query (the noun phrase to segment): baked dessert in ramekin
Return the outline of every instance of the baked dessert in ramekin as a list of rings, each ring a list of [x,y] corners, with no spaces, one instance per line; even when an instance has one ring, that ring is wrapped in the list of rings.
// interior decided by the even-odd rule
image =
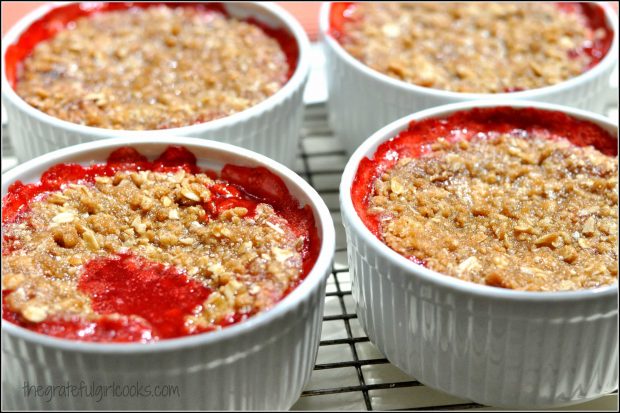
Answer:
[[[308,68],[307,56],[308,40],[303,30],[291,16],[277,6],[256,4],[180,3],[76,3],[48,6],[25,17],[6,36],[3,63],[3,95],[10,121],[20,122],[15,111],[29,109],[24,115],[33,122],[45,122],[45,127],[67,127],[66,132],[83,133],[85,138],[64,142],[62,134],[57,140],[53,134],[47,134],[40,139],[59,144],[39,149],[35,143],[19,141],[38,138],[32,133],[20,136],[23,127],[11,129],[18,155],[21,160],[56,148],[121,131],[147,133],[164,129],[169,133],[214,138],[225,141],[245,134],[228,134],[226,127],[246,128],[248,142],[234,142],[290,164],[296,149],[296,139],[301,101],[295,94],[303,92]],[[287,121],[276,121],[281,116]],[[260,125],[252,124],[260,119]]]
[[[11,374],[3,383],[5,408],[35,407],[36,399],[26,397],[21,389],[24,382],[47,384],[87,381],[102,384],[118,383],[169,384],[179,388],[180,398],[156,399],[104,397],[100,402],[90,398],[55,397],[49,407],[121,407],[133,406],[204,408],[287,408],[294,403],[310,374],[318,346],[325,282],[333,258],[334,232],[329,212],[317,193],[289,169],[258,154],[226,144],[192,138],[162,137],[148,140],[122,138],[84,144],[50,153],[17,167],[3,176],[3,360]]]
[[[569,404],[610,392],[617,387],[618,256],[617,251],[617,126],[597,114],[544,103],[483,101],[448,105],[401,118],[375,133],[352,156],[344,172],[340,190],[342,215],[346,231],[358,317],[370,338],[394,364],[427,385],[467,399],[494,406],[534,408]]]
[[[608,5],[589,3],[440,3],[340,3],[324,4],[321,14],[321,29],[326,51],[331,123],[337,134],[343,137],[347,151],[352,153],[365,137],[390,121],[414,111],[439,105],[474,99],[529,99],[565,104],[601,113],[614,94],[609,91],[609,77],[617,61],[617,15]]]

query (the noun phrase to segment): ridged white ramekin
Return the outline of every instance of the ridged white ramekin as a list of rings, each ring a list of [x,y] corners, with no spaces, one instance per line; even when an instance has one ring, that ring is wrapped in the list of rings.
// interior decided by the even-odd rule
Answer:
[[[519,92],[491,94],[465,93],[447,91],[419,86],[396,79],[370,68],[349,54],[330,34],[330,3],[323,3],[320,14],[320,30],[326,58],[326,73],[329,97],[328,101],[330,124],[336,135],[341,137],[346,150],[351,154],[371,134],[383,126],[399,118],[420,110],[451,103],[484,99],[496,99],[501,100],[516,99],[531,100],[562,104],[600,113],[604,111],[606,105],[613,101],[617,102],[617,90],[610,90],[609,80],[612,72],[618,61],[618,25],[616,13],[607,4],[601,4],[605,11],[608,25],[614,32],[613,42],[605,58],[593,68],[578,76],[556,85]]]
[[[410,121],[445,116],[457,111],[478,107],[497,106],[493,100],[476,103],[467,102],[431,109],[397,120],[374,134],[353,154],[345,169],[340,186],[340,200],[352,278],[352,289],[360,322],[371,340],[394,364],[426,385],[480,403],[500,407],[540,408],[571,404],[613,391],[618,385],[618,285],[575,292],[522,292],[475,284],[440,274],[410,261],[387,246],[368,230],[354,209],[351,198],[351,186],[362,158],[373,156],[378,146],[407,128]],[[501,104],[514,107],[533,107],[564,112],[576,118],[590,120],[616,135],[618,127],[604,117],[576,109],[555,105],[530,102],[509,101]]]
[[[240,146],[260,153],[292,168],[298,150],[299,132],[303,116],[303,94],[310,67],[310,44],[304,29],[287,11],[274,4],[254,2],[250,3],[225,3],[224,7],[232,17],[246,18],[251,16],[273,27],[285,28],[296,40],[299,51],[297,68],[289,81],[275,94],[251,108],[224,118],[189,126],[162,130],[168,135],[196,137],[215,140]],[[37,156],[60,148],[101,139],[122,136],[148,138],[162,133],[162,131],[120,131],[79,125],[50,116],[31,106],[17,95],[7,80],[5,62],[6,51],[34,21],[45,15],[59,4],[51,4],[40,7],[20,20],[3,38],[2,55],[2,100],[6,108],[10,135],[17,158],[22,162]]]
[[[281,410],[290,408],[299,396],[312,371],[319,345],[326,279],[331,270],[335,241],[334,227],[329,211],[317,192],[291,170],[256,153],[230,145],[201,139],[176,137],[154,138],[121,138],[93,142],[59,150],[19,165],[2,176],[2,196],[13,181],[36,182],[43,171],[55,164],[69,162],[88,164],[94,160],[103,162],[111,151],[122,146],[131,146],[151,159],[159,154],[170,144],[185,146],[197,156],[200,166],[218,171],[227,163],[248,166],[263,166],[282,178],[295,198],[312,208],[321,242],[320,254],[313,268],[304,281],[272,309],[221,331],[151,343],[107,344],[81,342],[55,338],[36,333],[2,320],[2,409],[99,409],[141,410],[146,409],[237,409]],[[45,397],[25,397],[23,388],[25,381],[34,386],[95,384],[103,386],[140,384],[147,385],[154,391],[156,385],[177,385],[181,395],[164,398],[150,397],[105,397],[98,403],[96,397],[82,398],[56,396],[48,404]]]

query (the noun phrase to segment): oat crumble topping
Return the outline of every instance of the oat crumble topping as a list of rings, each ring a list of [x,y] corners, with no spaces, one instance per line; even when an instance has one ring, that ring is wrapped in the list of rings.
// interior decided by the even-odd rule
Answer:
[[[206,12],[190,7],[158,7],[105,12],[77,19],[72,25],[49,40],[39,43],[25,62],[15,90],[26,102],[49,115],[74,123],[110,129],[147,130],[180,127],[224,117],[254,106],[279,90],[287,80],[289,68],[286,56],[277,41],[253,24],[227,17],[215,11]]]
[[[375,70],[404,81],[426,87],[459,92],[494,93],[538,88],[555,84],[576,76],[587,70],[592,59],[580,48],[593,39],[599,39],[605,36],[604,28],[593,30],[587,27],[578,13],[563,12],[553,3],[536,2],[522,3],[489,2],[483,3],[453,2],[401,3],[371,2],[356,4],[349,19],[345,22],[339,41],[350,54]]]
[[[118,172],[112,177],[96,177],[94,185],[68,184],[61,190],[48,193],[30,203],[26,218],[4,226],[3,234],[10,234],[15,250],[2,257],[2,289],[13,291],[5,298],[9,308],[32,322],[41,322],[51,315],[78,315],[97,318],[89,297],[78,290],[77,285],[83,266],[94,258],[112,256],[120,252],[129,252],[156,262],[172,265],[183,270],[191,279],[201,282],[212,291],[208,298],[185,322],[188,329],[209,327],[234,313],[252,315],[270,308],[301,279],[303,261],[300,253],[304,239],[296,237],[286,220],[278,215],[269,204],[260,203],[253,214],[243,207],[235,207],[220,212],[218,216],[205,219],[206,211],[202,205],[211,199],[213,185],[218,183],[205,174],[190,174],[181,169],[177,173],[148,171],[132,172]]]
[[[579,290],[616,283],[618,275],[618,158],[604,155],[592,147],[577,147],[565,140],[551,140],[533,135],[526,137],[496,134],[488,138],[479,137],[454,143],[441,139],[432,145],[432,152],[415,159],[405,157],[375,181],[368,212],[380,216],[380,232],[384,242],[402,255],[423,261],[428,268],[467,281],[511,289],[535,291]]]

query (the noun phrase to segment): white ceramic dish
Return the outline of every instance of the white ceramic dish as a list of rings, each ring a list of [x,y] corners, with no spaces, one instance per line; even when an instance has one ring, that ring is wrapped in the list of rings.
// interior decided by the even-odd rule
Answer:
[[[32,107],[17,95],[7,80],[5,62],[6,51],[34,21],[45,15],[59,3],[44,5],[25,16],[4,36],[2,51],[2,99],[7,112],[11,141],[20,162],[60,148],[104,138],[121,136],[149,138],[164,133],[177,136],[190,136],[216,140],[240,146],[263,154],[288,166],[293,166],[298,149],[299,133],[303,112],[303,94],[310,67],[310,45],[307,35],[299,23],[285,10],[274,4],[254,2],[223,4],[230,16],[242,18],[253,17],[273,27],[283,27],[296,39],[299,50],[299,57],[297,67],[291,79],[275,94],[251,108],[224,118],[189,126],[156,131],[119,131],[80,125],[55,118]]]
[[[264,166],[283,179],[292,195],[312,208],[321,242],[320,254],[315,265],[304,281],[272,309],[221,331],[145,344],[105,344],[81,342],[54,338],[29,331],[2,320],[2,408],[7,409],[122,409],[126,410],[155,409],[248,409],[275,410],[288,409],[297,400],[312,371],[319,344],[326,279],[330,272],[334,252],[335,232],[329,211],[318,194],[303,179],[287,168],[261,155],[231,145],[200,139],[167,136],[145,139],[137,138],[122,138],[98,141],[59,150],[19,165],[2,176],[2,196],[13,181],[36,182],[43,171],[55,164],[67,162],[88,163],[94,160],[104,162],[110,152],[116,148],[129,145],[152,159],[170,144],[185,146],[197,156],[200,166],[218,171],[227,163],[249,166]],[[178,386],[181,396],[159,397],[105,397],[99,402],[96,397],[55,397],[47,404],[47,397],[26,397],[23,388],[25,382],[35,385],[96,384],[103,386],[140,383],[144,385],[167,385]]]
[[[483,101],[474,103],[459,103],[427,110],[395,121],[369,137],[351,157],[345,169],[340,186],[340,200],[352,278],[352,289],[360,322],[370,338],[391,362],[426,385],[479,403],[501,407],[540,408],[571,404],[593,398],[612,391],[618,387],[618,284],[596,289],[571,292],[521,292],[475,284],[440,274],[410,261],[387,246],[370,232],[356,213],[351,200],[351,185],[362,158],[372,156],[379,145],[407,128],[410,121],[445,116],[457,111],[478,107],[498,106],[497,101]],[[590,120],[616,135],[618,127],[604,117],[583,111],[556,105],[530,102],[508,101],[501,106],[530,107],[563,112],[576,118]]]
[[[336,135],[342,138],[346,151],[352,154],[364,140],[379,128],[403,116],[425,109],[451,103],[484,99],[496,99],[500,100],[521,99],[563,104],[603,114],[606,104],[614,99],[617,103],[617,90],[610,90],[609,81],[612,72],[618,61],[618,17],[609,5],[601,4],[605,11],[608,26],[615,32],[611,47],[604,59],[593,68],[578,76],[556,85],[519,92],[491,94],[463,93],[440,90],[423,87],[398,80],[372,69],[350,55],[330,34],[330,3],[323,3],[320,14],[320,30],[326,58],[326,71],[328,90],[328,104],[330,115],[330,124]]]

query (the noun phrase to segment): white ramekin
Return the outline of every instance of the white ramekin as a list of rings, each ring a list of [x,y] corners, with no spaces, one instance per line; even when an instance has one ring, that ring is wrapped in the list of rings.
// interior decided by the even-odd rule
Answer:
[[[578,76],[556,85],[521,92],[490,94],[466,93],[453,92],[419,86],[396,79],[372,69],[350,55],[330,34],[330,13],[331,3],[324,3],[320,12],[320,31],[326,58],[326,73],[329,97],[328,101],[330,124],[336,135],[341,137],[346,150],[351,154],[373,132],[392,121],[417,111],[441,105],[465,101],[488,99],[506,100],[511,99],[521,99],[563,104],[600,113],[604,111],[607,104],[614,99],[617,103],[617,90],[610,90],[609,80],[612,72],[618,61],[618,28],[617,15],[609,5],[601,4],[605,11],[608,25],[614,32],[613,42],[605,58],[593,68]]]
[[[227,163],[248,166],[264,166],[283,179],[292,195],[302,204],[311,205],[321,243],[320,253],[316,263],[304,281],[272,309],[221,331],[145,344],[105,344],[81,342],[55,338],[32,332],[2,320],[2,404],[4,409],[99,409],[141,410],[146,409],[214,409],[259,410],[288,409],[297,400],[312,371],[319,345],[326,279],[331,270],[335,241],[334,227],[328,208],[314,189],[288,168],[254,152],[226,144],[207,140],[160,135],[152,138],[122,138],[97,141],[59,150],[19,165],[2,176],[2,196],[13,181],[36,182],[43,171],[55,164],[69,162],[87,164],[93,161],[104,161],[113,149],[123,146],[131,146],[151,159],[162,152],[169,144],[185,146],[197,156],[200,166],[218,171]],[[178,386],[181,395],[164,398],[134,397],[104,397],[99,403],[96,397],[69,397],[55,396],[49,404],[44,397],[25,397],[23,388],[25,381],[34,386],[91,385],[149,385],[154,392],[156,384]]]
[[[32,23],[56,7],[59,3],[42,6],[25,16],[3,37],[2,54],[2,99],[7,112],[10,137],[17,157],[21,162],[60,148],[105,138],[122,136],[148,138],[164,132],[169,135],[194,137],[211,139],[236,145],[258,152],[288,166],[293,166],[298,149],[299,133],[303,115],[303,93],[310,67],[310,44],[304,29],[287,11],[275,4],[254,2],[250,3],[227,3],[223,5],[231,16],[242,18],[253,17],[273,27],[285,28],[297,41],[299,56],[297,67],[291,79],[274,95],[247,110],[216,120],[184,127],[150,131],[134,131],[114,130],[85,126],[58,119],[32,107],[17,95],[7,80],[5,64],[6,51]]]
[[[456,111],[479,107],[499,106],[496,100],[460,103],[427,110],[399,119],[375,133],[353,154],[345,169],[340,186],[340,200],[352,277],[352,289],[360,322],[371,340],[394,364],[426,385],[480,403],[500,407],[542,408],[570,404],[592,398],[612,391],[618,387],[618,285],[575,292],[522,292],[475,284],[440,274],[410,261],[387,246],[368,230],[354,209],[351,198],[351,186],[361,159],[373,156],[378,146],[409,127],[409,121],[446,116]],[[506,101],[501,106],[530,107],[564,112],[576,118],[590,120],[616,135],[618,127],[602,116],[562,106],[530,102]]]

